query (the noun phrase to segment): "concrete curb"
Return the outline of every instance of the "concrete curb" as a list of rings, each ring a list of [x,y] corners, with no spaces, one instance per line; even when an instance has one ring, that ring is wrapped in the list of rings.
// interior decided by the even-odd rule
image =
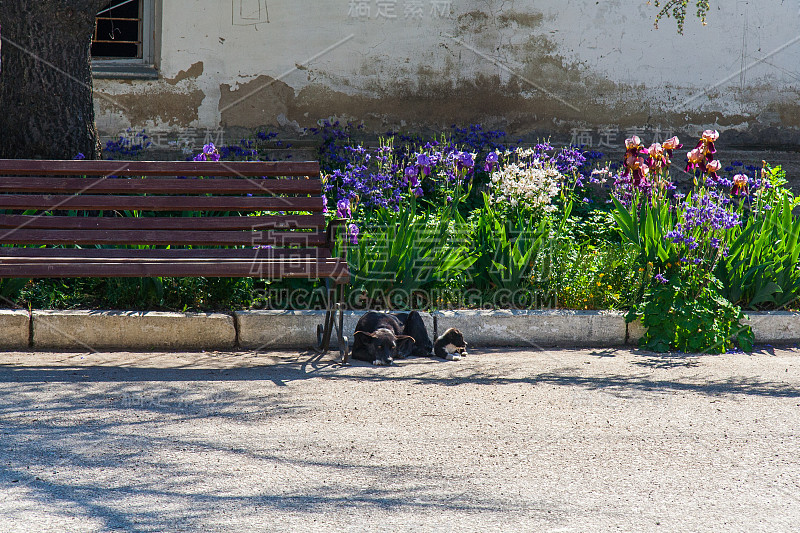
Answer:
[[[752,327],[756,343],[764,344],[772,343],[782,345],[800,343],[800,312],[769,311],[767,312],[759,312],[745,313],[749,318],[743,323]],[[628,324],[628,337],[627,344],[636,346],[645,333],[645,329],[642,325],[640,319]]]
[[[30,328],[31,322],[29,312],[22,310],[0,310],[0,349],[15,350],[28,349],[30,340]]]
[[[633,322],[627,324],[627,332],[626,343],[627,345],[638,346],[639,341],[644,335],[647,329],[644,327],[639,319],[638,319]]]
[[[303,349],[311,348],[316,343],[317,335],[317,326],[324,323],[325,311],[300,311],[264,310],[262,311],[242,311],[234,313],[237,326],[239,346],[244,349],[259,350],[286,348],[292,349],[296,348]],[[344,316],[344,335],[348,337],[351,345],[354,330],[358,320],[365,312],[359,311],[345,311]],[[428,313],[420,313],[432,337],[434,326],[433,317]],[[331,342],[333,347],[338,348],[338,342],[334,331]]]
[[[594,346],[603,347],[624,345],[627,331],[623,313],[614,311],[519,311],[515,310],[479,311],[464,310],[436,312],[439,334],[452,327],[460,329],[470,345],[482,347],[497,346],[534,347],[575,346]]]
[[[316,343],[316,327],[324,321],[324,311],[245,311],[223,314],[105,311],[42,311],[0,310],[0,350],[22,350],[31,349],[92,351],[103,350],[231,350],[237,348],[252,350],[285,349],[309,349]],[[439,335],[452,326],[462,330],[471,347],[583,347],[636,346],[645,332],[639,321],[626,325],[623,311],[487,311],[461,310],[421,314],[433,339],[435,321]],[[762,344],[800,344],[800,312],[775,312],[749,313],[748,323],[753,328],[756,342]],[[345,315],[344,333],[351,341],[356,324],[363,312],[347,311]],[[337,348],[335,334],[331,346]]]
[[[233,350],[236,345],[236,331],[233,317],[225,314],[107,311],[34,311],[32,315],[32,346],[37,349],[94,351],[112,349],[135,350]]]
[[[800,342],[800,313],[796,312],[770,311],[769,312],[747,313],[749,319],[745,321],[753,330],[756,342],[763,343],[788,344],[796,343]]]

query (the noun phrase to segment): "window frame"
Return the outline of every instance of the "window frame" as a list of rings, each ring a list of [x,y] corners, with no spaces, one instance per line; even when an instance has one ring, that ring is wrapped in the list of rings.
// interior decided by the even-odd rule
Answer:
[[[157,59],[157,24],[160,19],[161,0],[141,0],[142,20],[141,24],[142,58],[112,58],[92,59],[92,69],[94,78],[101,79],[158,79]]]

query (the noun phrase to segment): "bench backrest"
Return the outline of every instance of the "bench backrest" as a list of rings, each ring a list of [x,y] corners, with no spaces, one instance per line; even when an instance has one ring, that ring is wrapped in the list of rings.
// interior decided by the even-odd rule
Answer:
[[[91,245],[255,246],[259,245],[316,247],[325,245],[322,187],[317,162],[157,162],[0,160],[0,209],[6,212],[0,218],[0,244]],[[94,216],[76,216],[69,211],[92,211]],[[182,214],[205,214],[206,216],[179,216]]]
[[[330,258],[331,241],[326,236],[323,189],[318,162],[192,162],[0,160],[0,245],[78,247],[130,249],[141,244],[174,249],[191,247],[206,250],[209,258],[229,256],[224,250],[268,247],[270,257],[291,256]],[[65,248],[59,256],[81,255]]]

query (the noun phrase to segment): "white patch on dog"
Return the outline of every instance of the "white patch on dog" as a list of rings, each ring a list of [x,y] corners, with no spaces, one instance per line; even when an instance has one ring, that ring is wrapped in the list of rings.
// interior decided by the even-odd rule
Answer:
[[[452,344],[449,344],[444,347],[444,348],[447,353],[450,354],[456,353],[458,351],[458,347]]]
[[[375,360],[371,363],[375,366],[381,366],[383,365],[381,361],[379,360]]]
[[[446,357],[447,360],[452,361],[458,361],[462,358],[460,354],[454,353],[449,353]]]

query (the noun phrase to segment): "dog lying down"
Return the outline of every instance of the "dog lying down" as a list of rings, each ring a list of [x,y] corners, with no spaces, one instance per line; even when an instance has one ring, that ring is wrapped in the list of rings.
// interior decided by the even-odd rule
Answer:
[[[379,366],[389,366],[397,359],[403,359],[409,356],[429,356],[433,354],[444,359],[458,360],[466,354],[466,344],[460,331],[453,328],[447,331],[442,337],[438,338],[435,345],[431,341],[422,318],[418,312],[390,314],[371,311],[360,317],[355,329],[353,346],[350,356],[356,359],[369,362]]]
[[[438,357],[449,360],[459,360],[467,355],[466,347],[467,343],[464,341],[463,334],[457,328],[450,328],[441,336],[437,339],[434,345],[434,354]]]

